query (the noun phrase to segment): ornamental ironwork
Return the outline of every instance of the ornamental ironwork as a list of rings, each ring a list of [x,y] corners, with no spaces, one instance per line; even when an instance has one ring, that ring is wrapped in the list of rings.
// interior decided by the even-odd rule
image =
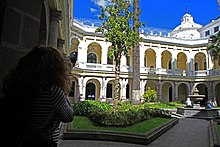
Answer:
[[[170,37],[170,32],[173,30],[159,28],[153,27],[145,26],[140,28],[140,33],[146,35],[152,35],[161,36]],[[79,23],[85,27],[94,27],[94,28],[96,27],[101,26],[102,22],[101,20],[92,19],[84,18],[74,18],[74,22]]]

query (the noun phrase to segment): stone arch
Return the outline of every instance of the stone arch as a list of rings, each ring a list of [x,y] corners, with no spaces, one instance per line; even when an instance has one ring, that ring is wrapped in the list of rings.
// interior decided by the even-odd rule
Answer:
[[[152,49],[150,48],[145,51],[144,66],[150,68],[156,68],[156,52]]]
[[[161,57],[161,64],[162,68],[166,69],[170,69],[171,67],[170,63],[171,65],[172,56],[171,52],[167,50],[166,50],[162,52]]]
[[[145,92],[148,88],[149,87],[151,88],[149,89],[156,90],[156,81],[154,81],[148,80],[146,84],[145,85],[144,90]]]
[[[173,84],[170,82],[163,82],[162,87],[162,101],[165,102],[169,102],[173,101]]]
[[[188,70],[187,65],[187,57],[185,53],[181,52],[177,54],[177,69],[180,70]]]
[[[110,80],[110,82],[109,80],[106,86],[106,98],[113,98],[114,96],[114,80]]]
[[[180,83],[178,86],[178,101],[185,101],[189,94],[189,86],[185,83]]]
[[[204,53],[200,52],[199,52],[195,54],[194,59],[194,69],[195,71],[200,70],[206,70],[207,65],[206,60],[206,55]]]
[[[78,47],[80,42],[79,41],[77,38],[72,38],[71,41],[71,47],[70,52],[74,52],[74,51],[78,52]]]
[[[91,79],[87,81],[86,84],[86,90],[85,99],[87,99],[98,100],[100,97],[100,82],[98,80],[94,79]]]
[[[99,46],[101,45],[95,42],[92,43],[90,43],[88,47],[87,53],[87,57],[89,54],[94,54],[96,56],[97,60],[97,62],[95,63],[100,64],[101,64],[102,50],[101,46]],[[88,63],[88,60],[87,61]]]
[[[114,79],[111,80],[108,80],[107,84],[106,84],[106,98],[108,98],[107,95],[108,91],[110,96],[110,92],[109,91],[111,91],[112,93],[111,95],[112,97],[111,98],[114,99],[114,88],[115,86],[114,87],[115,83],[114,83]],[[119,87],[121,87],[121,83],[119,82]],[[120,90],[121,88],[119,89],[119,97],[120,97]],[[108,88],[108,85],[109,85],[109,88]],[[110,88],[110,87],[112,87]],[[110,97],[109,98],[110,98]]]
[[[193,91],[196,87],[199,91],[199,95],[205,95],[205,99],[203,101],[202,100],[200,104],[203,106],[205,106],[207,104],[208,98],[208,88],[206,84],[207,83],[201,83],[203,82],[195,84],[194,88],[192,89]]]
[[[218,59],[215,59],[213,62],[213,69],[220,69],[220,67]]]

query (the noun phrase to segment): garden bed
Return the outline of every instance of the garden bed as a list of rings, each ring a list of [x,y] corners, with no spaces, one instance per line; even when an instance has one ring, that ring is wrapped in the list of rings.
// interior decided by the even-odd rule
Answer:
[[[65,140],[100,140],[111,141],[132,143],[139,144],[148,144],[150,143],[165,132],[178,123],[178,119],[176,118],[152,118],[150,119],[142,122],[132,126],[126,127],[97,127],[90,124],[84,124],[80,125],[85,127],[77,127],[76,123],[75,126],[73,121],[74,129],[72,126],[63,133],[63,137],[61,137]],[[148,126],[150,127],[146,127],[146,125]],[[71,125],[73,124],[68,124]]]

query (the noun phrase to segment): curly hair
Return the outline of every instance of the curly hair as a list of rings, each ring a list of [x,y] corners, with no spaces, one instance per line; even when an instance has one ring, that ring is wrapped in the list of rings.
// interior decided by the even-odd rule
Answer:
[[[71,64],[62,53],[58,50],[52,47],[49,47],[40,45],[35,47],[29,52],[19,60],[17,65],[8,75],[4,77],[3,82],[3,92],[6,94],[15,93],[12,95],[25,96],[31,95],[35,96],[39,95],[40,91],[45,88],[49,88],[53,85],[59,86],[67,95],[70,91],[70,82]]]

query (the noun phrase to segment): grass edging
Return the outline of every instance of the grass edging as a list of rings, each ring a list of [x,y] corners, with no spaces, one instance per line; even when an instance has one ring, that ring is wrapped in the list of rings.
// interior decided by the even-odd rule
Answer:
[[[208,126],[209,130],[209,139],[210,147],[219,147],[220,146],[220,142],[219,137],[216,126],[217,124],[218,123],[212,120],[210,120],[209,127]]]
[[[98,140],[120,142],[132,143],[139,144],[148,144],[150,143],[168,130],[178,123],[179,119],[177,118],[173,118],[172,120],[165,124],[160,126],[145,134],[131,133],[121,132],[109,131],[85,130],[73,129],[75,130],[67,130],[67,131],[63,133],[62,139],[65,140]]]

